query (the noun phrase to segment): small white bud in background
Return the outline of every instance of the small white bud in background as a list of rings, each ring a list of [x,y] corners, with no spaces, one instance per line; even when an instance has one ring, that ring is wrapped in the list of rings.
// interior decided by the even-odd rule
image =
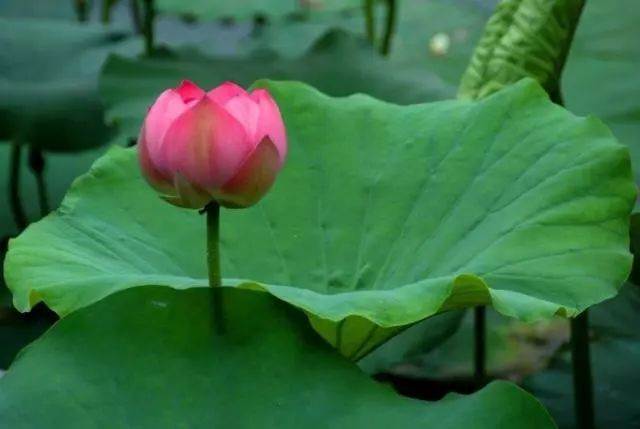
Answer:
[[[451,40],[448,34],[444,33],[435,33],[431,38],[429,42],[429,49],[432,55],[437,56],[443,56],[447,54],[449,50],[451,44]]]

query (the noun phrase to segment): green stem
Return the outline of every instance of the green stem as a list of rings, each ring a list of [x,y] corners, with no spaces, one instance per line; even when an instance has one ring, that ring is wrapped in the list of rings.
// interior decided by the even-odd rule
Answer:
[[[42,217],[46,216],[50,210],[47,194],[46,183],[44,176],[45,164],[45,159],[42,152],[39,148],[31,147],[29,150],[29,165],[35,177],[36,181],[40,212]]]
[[[385,29],[382,46],[381,49],[381,53],[386,56],[390,53],[391,43],[392,37],[395,30],[396,25],[397,9],[397,0],[386,0],[387,7],[387,11]]]
[[[372,45],[375,43],[375,9],[374,0],[363,0],[364,3],[363,6],[365,16],[366,34],[368,39]]]
[[[77,18],[79,22],[86,22],[88,18],[88,9],[87,0],[74,0],[75,9]]]
[[[571,319],[571,342],[575,409],[576,421],[576,427],[583,429],[594,429],[595,425],[593,393],[593,383],[591,371],[590,351],[589,342],[589,332],[588,313],[586,309],[585,311],[575,318]]]
[[[213,319],[216,331],[220,334],[224,333],[225,328],[223,314],[223,301],[220,264],[219,241],[219,232],[220,206],[215,201],[208,204],[205,208],[207,219],[207,261],[209,280],[209,285],[212,289],[212,305]]]
[[[147,56],[152,56],[154,49],[154,21],[155,17],[154,0],[143,0],[144,14],[144,22],[143,29],[145,41],[145,52]]]
[[[486,306],[478,306],[474,308],[474,377],[478,385],[482,385],[486,379]]]
[[[129,0],[130,12],[133,26],[136,34],[142,34],[142,26],[141,21],[140,10],[138,0]]]
[[[13,143],[11,147],[10,164],[9,191],[10,206],[12,211],[15,223],[20,232],[25,229],[28,223],[21,200],[19,187],[20,179],[21,155],[21,146],[17,143]]]
[[[102,24],[107,24],[110,22],[111,0],[102,0],[101,16],[101,20]]]

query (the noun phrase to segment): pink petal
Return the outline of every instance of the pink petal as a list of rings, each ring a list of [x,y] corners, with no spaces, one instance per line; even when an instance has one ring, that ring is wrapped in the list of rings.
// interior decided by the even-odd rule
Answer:
[[[165,171],[165,163],[161,156],[160,150],[164,136],[174,119],[181,115],[187,108],[179,94],[175,91],[170,89],[163,92],[157,99],[150,109],[143,125],[144,135],[144,140],[146,143],[149,157],[160,170]]]
[[[240,95],[248,95],[246,91],[243,88],[236,84],[228,81],[211,90],[207,93],[210,98],[221,106],[223,106],[231,99]]]
[[[287,152],[287,143],[285,127],[283,121],[279,108],[267,90],[263,89],[256,89],[251,95],[258,105],[260,110],[259,118],[257,123],[256,138],[261,140],[264,136],[268,136],[274,143],[278,150],[281,164],[284,163]]]
[[[255,149],[242,165],[235,176],[225,184],[220,191],[214,195],[220,204],[227,207],[247,207],[256,203],[266,194],[273,184],[280,169],[280,162],[278,149],[269,138],[265,138],[259,143]]]
[[[259,114],[260,116],[260,109],[258,104],[248,96],[240,95],[229,100],[224,106],[225,110],[235,117],[234,118],[244,126],[246,131],[255,147],[260,141],[256,136]]]
[[[174,175],[179,173],[190,183],[208,192],[213,191],[231,178],[251,151],[251,145],[242,125],[221,107],[207,97],[204,97],[180,116],[174,120],[164,137],[162,149],[170,169]]]
[[[191,183],[180,174],[176,174],[174,181],[175,190],[176,195],[172,196],[162,196],[165,200],[174,205],[186,208],[199,209],[207,205],[212,200],[212,196],[210,194]]]
[[[148,145],[146,139],[144,138],[145,132],[144,126],[142,127],[137,147],[138,151],[138,159],[143,176],[152,187],[161,194],[169,195],[173,193],[173,188],[171,182],[171,178],[156,167],[149,154]]]
[[[205,91],[200,88],[189,80],[183,80],[179,86],[174,90],[179,94],[185,104],[195,100],[199,100],[201,98],[205,95]]]

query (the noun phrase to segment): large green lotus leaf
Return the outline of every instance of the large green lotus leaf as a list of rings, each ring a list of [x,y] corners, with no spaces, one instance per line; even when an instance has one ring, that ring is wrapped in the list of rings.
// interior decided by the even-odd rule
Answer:
[[[472,424],[474,428],[554,428],[552,420],[536,399],[512,384],[498,381],[470,396],[451,395],[436,404],[401,397],[389,387],[377,383],[325,344],[308,326],[302,314],[262,293],[227,289],[222,296],[225,309],[226,331],[224,335],[215,334],[209,289],[174,290],[161,287],[145,287],[121,292],[65,318],[23,352],[0,382],[0,426],[13,429],[43,427],[83,428],[90,427],[131,428],[217,427],[226,428],[386,428],[392,425],[398,428],[431,427],[436,421],[438,428],[457,428]]]
[[[596,427],[603,428],[611,427],[632,428],[640,427],[640,402],[636,400],[638,387],[640,383],[640,336],[640,288],[633,284],[627,283],[615,298],[595,307],[589,311],[591,342],[590,346],[594,389]],[[572,368],[570,353],[567,346],[554,360],[548,369],[533,375],[525,381],[525,386],[543,401],[556,420],[561,429],[581,429],[576,426],[573,410]]]
[[[317,331],[349,357],[360,357],[395,331],[444,310],[491,303],[500,313],[529,321],[559,314],[569,316],[614,295],[630,271],[628,219],[635,195],[627,151],[596,118],[578,118],[550,102],[540,87],[529,79],[480,102],[451,101],[401,107],[360,95],[334,99],[300,83],[268,83],[282,110],[291,146],[288,162],[270,195],[252,209],[224,211],[222,218],[222,265],[226,285],[262,289],[308,312]],[[169,206],[154,194],[140,176],[134,149],[115,149],[96,163],[89,173],[76,182],[59,210],[11,242],[4,272],[18,309],[27,310],[41,299],[62,316],[123,288],[157,283],[180,288],[206,285],[204,218],[196,212]]]
[[[138,50],[139,42],[120,32],[107,30],[97,25],[83,25],[56,20],[14,19],[0,18],[0,131],[0,140],[11,140],[35,145],[47,150],[64,151],[74,151],[97,146],[106,142],[110,134],[103,121],[103,110],[98,92],[98,73],[109,52],[131,53]]]
[[[249,85],[256,80],[264,77],[275,79],[299,80],[310,84],[329,94],[339,96],[362,92],[385,100],[404,104],[437,100],[447,98],[454,93],[454,88],[444,83],[434,75],[422,72],[417,73],[392,67],[379,57],[366,42],[342,31],[334,31],[323,36],[304,57],[296,59],[286,59],[270,57],[262,57],[245,59],[209,58],[191,52],[160,59],[129,59],[113,56],[106,62],[101,79],[101,93],[108,111],[107,116],[109,120],[118,122],[123,132],[130,136],[137,136],[146,109],[165,88],[175,86],[183,79],[190,79],[207,88],[216,86],[226,80],[232,80],[244,85]]]

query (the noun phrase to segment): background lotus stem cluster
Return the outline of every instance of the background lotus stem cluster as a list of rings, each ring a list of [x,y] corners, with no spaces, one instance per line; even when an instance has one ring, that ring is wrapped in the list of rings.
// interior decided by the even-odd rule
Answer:
[[[396,29],[398,13],[398,5],[397,0],[385,0],[386,13],[384,33],[379,48],[381,54],[387,56],[390,52],[392,39]],[[378,46],[376,35],[376,15],[375,17],[376,0],[363,0],[363,10],[365,21],[365,30],[367,38],[373,46]]]

